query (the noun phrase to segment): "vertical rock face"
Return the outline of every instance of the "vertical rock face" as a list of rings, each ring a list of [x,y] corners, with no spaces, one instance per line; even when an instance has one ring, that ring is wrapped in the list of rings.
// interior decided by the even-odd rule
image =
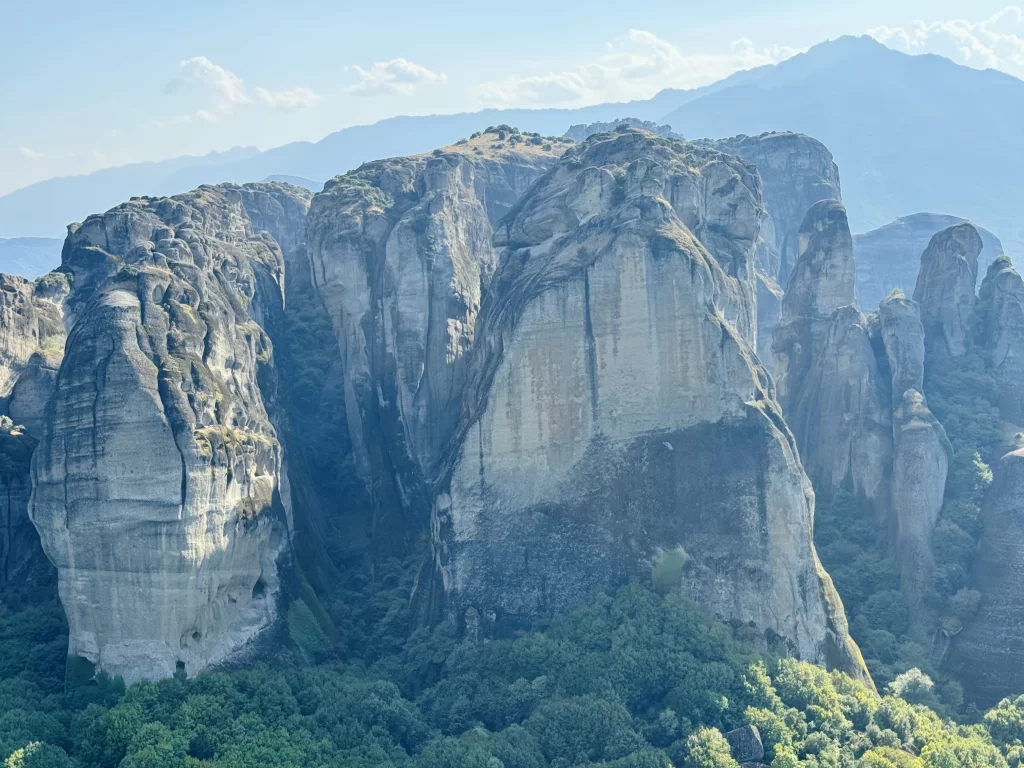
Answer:
[[[455,424],[468,354],[474,342],[482,295],[496,267],[497,255],[491,243],[494,225],[556,158],[536,144],[495,152],[496,135],[486,135],[432,155],[375,162],[330,181],[314,200],[309,223],[309,252],[315,286],[330,315],[342,352],[349,429],[357,463],[374,499],[374,540],[385,548],[410,536],[427,523],[430,505],[426,480]]]
[[[803,657],[864,674],[858,651],[848,636],[842,607],[811,543],[813,494],[772,394],[770,379],[757,361],[743,328],[753,284],[753,249],[762,212],[759,187],[746,164],[708,149],[631,131],[592,139],[569,155],[531,189],[496,235],[502,258],[476,326],[474,353],[466,378],[464,406],[437,482],[432,521],[435,561],[451,621],[507,629],[568,606],[632,577],[646,578],[658,562],[678,569],[688,593],[721,616],[749,622],[787,637]]]
[[[67,281],[60,275],[47,275],[35,283],[16,276],[0,274],[0,403],[8,402],[19,378],[28,366],[33,354],[41,348],[58,352],[63,346],[64,329],[62,318],[62,303],[67,293]]]
[[[967,695],[981,706],[989,706],[1001,698],[1024,688],[1024,644],[1021,639],[1024,628],[1024,614],[1021,609],[1021,595],[1024,590],[1024,538],[1020,534],[1024,521],[1024,448],[1005,454],[994,468],[994,480],[987,493],[982,512],[982,536],[973,574],[973,586],[983,593],[982,610],[956,638],[950,667],[963,680]]]
[[[969,325],[975,302],[975,289],[978,267],[978,257],[983,245],[982,240],[976,229],[970,224],[960,224],[936,233],[921,256],[920,269],[913,297],[920,307],[921,319],[924,328],[926,353],[929,358],[960,357],[967,353]]]
[[[931,582],[934,571],[931,538],[942,507],[949,460],[950,448],[943,428],[928,408],[923,393],[925,334],[920,320],[918,304],[894,293],[881,302],[879,313],[881,333],[892,376],[894,454],[893,454],[892,509],[897,528],[897,539],[901,568],[901,587],[912,607],[920,606],[926,588]]]
[[[894,288],[912,294],[916,283],[921,261],[920,257],[934,235],[943,230],[966,222],[966,220],[955,216],[930,213],[919,213],[897,219],[891,223],[870,232],[854,235],[854,249],[857,271],[857,298],[860,306],[873,310]],[[983,245],[980,257],[985,264],[1003,254],[1003,246],[994,234],[977,226]]]
[[[169,676],[177,668],[192,674],[234,652],[275,616],[276,558],[286,543],[287,517],[281,495],[282,452],[271,417],[275,377],[272,346],[266,330],[282,310],[283,250],[300,245],[309,193],[279,184],[207,187],[168,199],[139,198],[70,228],[61,270],[72,276],[73,290],[66,303],[69,332],[66,351],[32,464],[33,493],[30,511],[48,557],[58,567],[60,596],[70,625],[70,653],[128,681]]]
[[[766,366],[772,365],[771,347],[775,327],[779,319],[784,287],[800,253],[799,231],[809,207],[822,200],[841,200],[839,172],[830,152],[818,141],[800,134],[780,132],[763,134],[757,137],[741,136],[713,143],[721,151],[739,156],[756,167],[762,180],[765,211],[756,265],[758,276],[758,355]]]
[[[977,306],[982,344],[988,356],[990,369],[999,383],[998,403],[1002,419],[1017,425],[1024,425],[1024,282],[1006,257],[995,261],[989,266],[980,291]]]
[[[31,457],[37,442],[23,431],[0,418],[0,588],[17,582],[35,560],[41,556],[38,536],[28,517],[28,509],[31,487],[29,472]]]
[[[799,233],[801,251],[789,279],[772,347],[779,400],[786,419],[796,436],[802,460],[818,493],[827,497],[845,486],[869,501],[884,503],[888,493],[888,476],[892,437],[887,403],[882,402],[878,369],[864,317],[854,303],[854,270],[852,242],[845,210],[839,201],[821,201],[810,208]]]

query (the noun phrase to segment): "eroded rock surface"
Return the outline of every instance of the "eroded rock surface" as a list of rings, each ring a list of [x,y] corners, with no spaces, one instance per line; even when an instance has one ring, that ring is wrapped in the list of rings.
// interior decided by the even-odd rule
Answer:
[[[282,493],[282,451],[271,416],[276,376],[268,333],[282,309],[283,251],[302,243],[309,193],[279,184],[206,187],[171,198],[139,198],[70,228],[61,269],[71,276],[72,292],[65,305],[69,330],[65,354],[32,464],[33,494],[30,511],[48,557],[58,567],[60,596],[70,624],[70,655],[84,657],[105,671],[131,680],[167,677],[178,668],[190,674],[229,656],[274,618],[278,582],[276,560],[286,542],[288,521]]]
[[[925,334],[919,315],[918,305],[895,292],[881,302],[879,313],[881,334],[892,377],[893,439],[894,443],[892,475],[892,516],[896,524],[902,589],[913,612],[922,610],[926,591],[932,583],[935,567],[931,546],[932,535],[942,507],[951,450],[944,429],[929,409],[923,393]]]
[[[493,150],[496,134],[489,134],[429,155],[374,162],[330,181],[314,200],[309,221],[309,253],[315,286],[332,320],[343,357],[347,420],[357,465],[374,499],[374,542],[386,548],[407,540],[426,526],[430,506],[427,482],[457,419],[468,354],[473,346],[482,296],[498,263],[492,241],[495,225],[557,157],[539,146],[525,144],[516,149]]]
[[[755,279],[752,267],[762,209],[759,186],[748,165],[709,149],[632,131],[592,139],[565,158],[529,192],[497,234],[501,262],[481,310],[458,428],[437,481],[432,523],[434,553],[449,620],[479,630],[506,630],[568,607],[632,577],[647,578],[656,563],[675,563],[687,592],[724,618],[750,622],[788,638],[802,657],[865,675],[837,595],[811,544],[813,493],[745,327]]]
[[[1024,426],[1024,282],[1006,257],[995,261],[989,266],[978,297],[978,330],[981,335],[980,341],[988,357],[987,362],[999,385],[998,402],[1001,416],[1005,421]]]
[[[783,301],[780,321],[775,330],[773,348],[779,400],[786,419],[796,437],[802,461],[818,494],[827,498],[845,486],[872,503],[886,504],[892,440],[888,403],[882,401],[882,386],[866,320],[854,302],[854,266],[851,236],[844,207],[837,201],[820,201],[810,208],[800,229],[801,252],[792,271]]]
[[[1006,454],[994,467],[994,481],[986,496],[982,512],[982,535],[973,575],[973,586],[983,594],[981,609],[956,638],[950,668],[963,681],[968,698],[983,707],[993,705],[1001,698],[1024,688],[1024,644],[1021,639],[1024,628],[1024,613],[1021,609],[1021,595],[1024,590],[1024,538],[1020,534],[1024,521],[1024,448]]]
[[[766,366],[772,366],[771,348],[775,327],[779,319],[784,290],[800,252],[799,231],[808,210],[817,202],[828,199],[841,200],[839,172],[830,152],[819,142],[805,135],[786,132],[773,132],[754,137],[744,135],[712,143],[721,151],[737,155],[756,167],[762,180],[765,211],[756,263],[758,275],[758,355]]]
[[[892,291],[897,289],[909,294],[913,293],[920,267],[920,257],[934,235],[943,230],[967,222],[956,216],[931,213],[919,213],[897,219],[889,224],[866,233],[854,235],[854,249],[857,272],[857,298],[860,306],[871,312]],[[1003,246],[995,234],[976,226],[983,243],[980,259],[985,264],[1003,254]]]
[[[973,225],[964,223],[948,228],[934,235],[921,257],[920,268],[913,297],[919,306],[922,324],[924,328],[926,357],[938,361],[946,357],[960,357],[967,353],[971,318],[974,307],[979,255],[984,243]]]

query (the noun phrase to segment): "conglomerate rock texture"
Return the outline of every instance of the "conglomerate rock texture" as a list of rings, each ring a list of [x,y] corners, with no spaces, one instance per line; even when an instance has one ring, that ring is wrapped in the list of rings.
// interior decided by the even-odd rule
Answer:
[[[431,503],[427,482],[456,423],[469,352],[473,346],[481,300],[498,262],[492,242],[494,225],[556,160],[556,154],[531,143],[495,152],[496,133],[433,154],[374,162],[330,181],[314,199],[308,226],[308,249],[314,285],[333,322],[343,361],[347,421],[356,462],[373,499],[372,537],[377,548],[395,549],[425,527]]]
[[[724,618],[749,622],[788,638],[801,656],[865,676],[863,663],[847,632],[842,606],[812,544],[813,493],[773,395],[771,381],[753,353],[750,333],[755,251],[763,209],[759,182],[747,164],[713,150],[629,130],[592,137],[542,178],[507,217],[495,237],[501,261],[482,305],[459,418],[436,483],[432,520],[434,557],[447,615],[455,624],[506,631],[633,577],[645,578],[657,563],[675,563],[687,592]]]
[[[166,677],[181,668],[190,675],[232,653],[275,618],[276,560],[287,540],[287,495],[281,492],[283,454],[271,416],[276,378],[268,333],[282,310],[283,250],[301,245],[310,194],[281,184],[206,187],[171,198],[139,198],[69,228],[61,270],[70,277],[72,291],[65,304],[68,335],[64,357],[33,459],[31,515],[49,558],[58,568],[60,596],[70,625],[70,653],[128,680]]]
[[[851,236],[844,207],[838,201],[826,200],[811,206],[800,229],[800,253],[787,285],[780,321],[775,330],[773,346],[779,401],[786,419],[795,434],[802,460],[818,494],[827,498],[846,486],[863,498],[880,505],[887,504],[892,441],[888,402],[883,402],[883,388],[865,317],[854,304],[854,266]]]
[[[947,228],[965,223],[964,219],[955,216],[931,213],[919,213],[899,218],[889,224],[866,233],[854,235],[854,249],[857,272],[857,299],[860,306],[871,312],[892,291],[897,289],[912,294],[920,268],[920,257],[934,235]],[[983,243],[980,259],[985,264],[1003,254],[1003,246],[995,234],[976,226]]]
[[[935,235],[921,256],[919,272],[913,297],[919,306],[925,334],[925,349],[928,362],[961,357],[968,351],[971,317],[976,299],[975,292],[978,268],[978,257],[984,243],[973,225],[964,223],[945,229]]]

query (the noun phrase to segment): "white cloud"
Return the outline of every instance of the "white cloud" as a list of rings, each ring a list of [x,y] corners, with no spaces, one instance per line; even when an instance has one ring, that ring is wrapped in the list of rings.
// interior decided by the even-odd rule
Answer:
[[[527,76],[514,75],[500,80],[485,82],[475,87],[473,93],[480,102],[502,106],[537,106],[574,105],[604,101],[646,98],[666,87],[692,88],[711,83],[737,71],[780,61],[798,53],[797,49],[781,46],[757,49],[747,37],[733,42],[728,53],[711,54],[686,52],[648,31],[632,30],[609,43],[607,52],[588,63],[566,71]]]
[[[1024,12],[1018,6],[1009,6],[985,19],[974,21],[955,19],[928,22],[918,21],[907,27],[879,27],[869,30],[869,34],[887,45],[912,53],[936,53],[972,67],[999,69],[1024,78]]]
[[[345,89],[349,92],[368,94],[387,92],[403,94],[410,94],[418,87],[424,85],[439,85],[447,83],[447,74],[443,72],[436,72],[401,57],[390,61],[374,63],[368,70],[357,65],[352,67],[359,75],[359,81]]]
[[[275,109],[284,110],[295,110],[314,106],[322,102],[322,97],[310,88],[304,87],[297,87],[291,90],[279,91],[271,91],[259,86],[256,90],[256,94],[260,102]]]
[[[45,155],[26,146],[19,146],[18,151],[23,157],[29,160],[39,160],[45,158]]]
[[[228,114],[236,105],[248,103],[252,100],[244,91],[242,79],[229,70],[213,62],[205,56],[197,56],[179,62],[180,74],[178,82],[171,84],[175,86],[179,83],[197,83],[203,85],[213,97],[213,104],[218,111]]]

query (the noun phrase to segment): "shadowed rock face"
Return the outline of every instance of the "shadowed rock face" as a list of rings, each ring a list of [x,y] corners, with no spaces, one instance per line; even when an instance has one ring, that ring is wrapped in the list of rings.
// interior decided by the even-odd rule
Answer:
[[[978,259],[983,243],[976,229],[971,224],[960,224],[936,233],[921,257],[920,268],[913,298],[918,303],[925,334],[925,349],[928,358],[959,357],[967,353],[969,325],[975,302],[975,289],[978,267]]]
[[[667,557],[680,563],[682,582],[692,596],[723,617],[752,622],[791,639],[801,656],[865,675],[859,653],[849,638],[841,605],[810,541],[814,496],[746,330],[758,223],[762,215],[759,186],[747,165],[708,149],[632,131],[592,139],[569,155],[529,191],[495,236],[501,259],[480,314],[460,418],[435,487],[432,528],[435,563],[450,621],[508,630],[539,616],[555,613],[630,578],[649,578],[650,568]]]
[[[822,201],[811,207],[800,230],[801,253],[793,269],[783,301],[780,322],[775,331],[773,347],[779,399],[785,418],[796,436],[801,458],[818,494],[827,498],[847,484],[854,492],[872,502],[882,504],[887,500],[892,437],[887,403],[881,403],[881,382],[865,319],[854,303],[854,271],[852,243],[844,207],[838,201]]]
[[[901,568],[901,587],[913,612],[922,610],[924,592],[932,582],[934,563],[931,548],[931,538],[942,507],[950,452],[950,448],[944,429],[928,408],[923,393],[925,338],[917,304],[899,295],[893,295],[882,301],[879,311],[881,333],[892,376],[893,418],[892,515],[896,523],[897,543]]]
[[[474,343],[482,296],[498,262],[492,242],[494,225],[557,158],[535,146],[494,153],[492,134],[434,155],[379,161],[332,180],[314,200],[309,222],[309,253],[315,287],[331,317],[343,357],[348,425],[358,468],[373,496],[373,545],[386,551],[403,546],[427,525],[430,505],[427,481],[454,426],[469,353]]]
[[[986,496],[982,513],[982,535],[973,575],[973,586],[983,594],[981,611],[956,637],[950,669],[962,679],[968,697],[982,706],[990,706],[999,699],[1024,688],[1024,644],[1021,640],[1024,629],[1024,613],[1021,609],[1021,595],[1024,590],[1024,539],[1020,534],[1024,521],[1024,448],[1005,454],[994,468],[994,480]]]
[[[33,494],[30,511],[48,557],[58,567],[60,596],[70,625],[70,653],[128,681],[169,676],[179,667],[191,674],[230,655],[275,617],[276,559],[286,541],[288,519],[281,497],[282,451],[271,419],[275,377],[272,346],[267,332],[282,310],[283,250],[297,247],[302,240],[309,193],[279,184],[207,187],[172,198],[139,198],[70,228],[61,269],[72,276],[73,290],[66,303],[69,332],[66,349],[32,465]]]
[[[772,365],[771,348],[775,326],[778,322],[784,288],[800,253],[799,232],[807,212],[815,203],[824,200],[841,200],[839,173],[831,154],[823,144],[805,135],[785,132],[773,132],[754,137],[742,136],[714,142],[714,146],[724,152],[738,156],[755,166],[762,180],[765,211],[756,263],[758,275],[758,355],[766,366]]]
[[[1007,259],[998,259],[989,266],[979,294],[977,308],[982,343],[987,353],[990,369],[999,383],[998,404],[1003,420],[1024,426],[1024,282]]]
[[[955,216],[931,213],[919,213],[899,218],[889,224],[869,232],[854,235],[854,247],[857,269],[857,296],[859,305],[871,311],[895,288],[910,294],[914,291],[920,267],[920,256],[934,235],[943,230],[966,222],[966,220]],[[984,243],[980,258],[985,264],[1003,253],[1003,245],[993,233],[980,227],[976,228]]]

